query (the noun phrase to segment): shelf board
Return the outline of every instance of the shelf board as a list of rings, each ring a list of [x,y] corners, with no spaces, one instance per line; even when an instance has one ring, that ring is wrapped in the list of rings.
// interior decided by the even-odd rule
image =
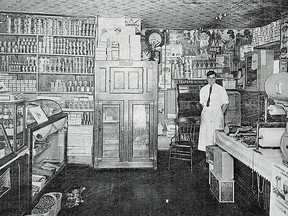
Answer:
[[[71,38],[78,38],[91,39],[95,39],[96,36],[90,36],[76,35],[61,35],[47,34],[39,34],[37,35],[41,37],[46,36],[60,37]]]
[[[12,33],[6,33],[8,32],[4,33],[2,32],[1,34],[0,32],[0,36],[29,36],[33,37],[31,36],[37,37],[37,34],[26,34]]]
[[[70,54],[58,54],[44,53],[39,53],[39,56],[57,56],[62,57],[60,56],[73,57],[83,57],[94,58],[94,56],[92,55],[84,55]]]
[[[115,120],[104,120],[103,123],[119,123],[119,121]]]
[[[201,78],[173,78],[173,80],[181,80],[179,81],[184,80],[182,81],[189,80],[207,80],[207,78],[205,77]],[[215,79],[220,80],[224,79],[225,78],[220,77]]]
[[[50,91],[52,92],[48,91],[40,91],[37,93],[42,94],[63,94],[61,95],[66,94],[73,94],[88,95],[93,95],[93,92],[54,92]]]
[[[17,93],[30,94],[37,94],[36,90],[35,92],[30,91],[32,92],[28,91],[23,92],[19,91],[12,91],[10,92]],[[9,89],[8,91],[10,91]]]
[[[36,57],[37,53],[19,53],[5,52],[0,52],[0,55],[35,55]]]
[[[50,36],[57,37],[74,38],[80,38],[91,39],[95,39],[96,36],[90,36],[74,35],[61,35],[45,34],[31,34],[9,33],[0,33],[0,36],[26,36],[35,37],[40,36],[38,37]]]
[[[37,72],[18,72],[17,72],[10,71],[6,73],[10,74],[37,74]]]
[[[62,108],[62,111],[65,112],[94,112],[94,110],[92,109],[76,109]]]
[[[90,76],[94,76],[94,74],[90,73],[70,73],[56,72],[39,72],[39,74],[46,75],[81,75]]]
[[[29,92],[26,91],[22,93],[27,94],[37,94],[37,92],[31,92],[27,91]]]
[[[280,49],[280,40],[276,40],[278,41],[275,41],[267,43],[260,45],[255,46],[254,48],[257,49],[270,49],[274,50],[278,49],[276,50]]]

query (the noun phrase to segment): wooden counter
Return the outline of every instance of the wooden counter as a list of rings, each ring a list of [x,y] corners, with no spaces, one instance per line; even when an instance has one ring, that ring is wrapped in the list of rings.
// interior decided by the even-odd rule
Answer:
[[[215,144],[216,144],[226,151],[232,156],[240,161],[266,179],[271,182],[273,176],[272,172],[275,164],[278,165],[284,166],[280,149],[269,149],[259,148],[260,153],[254,151],[254,148],[249,148],[244,145],[241,141],[227,135],[221,131],[215,131]]]

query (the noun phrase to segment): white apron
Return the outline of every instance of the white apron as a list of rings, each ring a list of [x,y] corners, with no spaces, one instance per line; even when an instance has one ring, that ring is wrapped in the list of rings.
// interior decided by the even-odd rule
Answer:
[[[224,127],[224,116],[222,111],[221,106],[217,105],[219,106],[214,106],[204,107],[201,114],[201,119],[199,135],[198,148],[198,150],[205,151],[206,151],[206,146],[211,145],[213,145],[214,133],[216,129],[223,129]]]

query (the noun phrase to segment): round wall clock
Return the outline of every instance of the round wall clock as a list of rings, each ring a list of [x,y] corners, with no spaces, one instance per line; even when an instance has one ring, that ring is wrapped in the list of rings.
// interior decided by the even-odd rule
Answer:
[[[146,36],[146,40],[149,45],[155,48],[156,47],[158,47],[164,45],[164,34],[159,30],[149,30],[148,32],[147,30]]]

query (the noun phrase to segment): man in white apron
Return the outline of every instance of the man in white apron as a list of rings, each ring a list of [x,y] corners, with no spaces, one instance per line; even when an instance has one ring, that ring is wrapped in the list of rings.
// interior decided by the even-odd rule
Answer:
[[[226,111],[229,102],[227,93],[225,89],[221,86],[215,83],[216,79],[216,73],[213,71],[207,71],[207,78],[208,84],[200,89],[200,103],[203,108],[201,115],[200,129],[199,133],[198,150],[206,152],[206,146],[213,144],[214,133],[216,129],[224,129],[224,115]]]

